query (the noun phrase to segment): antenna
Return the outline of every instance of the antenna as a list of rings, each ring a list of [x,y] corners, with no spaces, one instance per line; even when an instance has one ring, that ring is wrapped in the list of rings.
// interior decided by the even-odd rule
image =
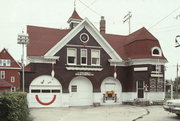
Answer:
[[[130,11],[129,11],[127,15],[125,16],[124,16],[123,20],[124,18],[123,22],[124,24],[127,20],[128,21],[129,27],[129,35],[131,32],[130,20],[132,16],[132,15]]]

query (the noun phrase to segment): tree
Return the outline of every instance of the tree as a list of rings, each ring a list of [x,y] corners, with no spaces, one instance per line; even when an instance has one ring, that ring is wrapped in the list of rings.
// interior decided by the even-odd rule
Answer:
[[[176,77],[174,83],[174,89],[177,93],[178,92],[180,91],[180,77]]]

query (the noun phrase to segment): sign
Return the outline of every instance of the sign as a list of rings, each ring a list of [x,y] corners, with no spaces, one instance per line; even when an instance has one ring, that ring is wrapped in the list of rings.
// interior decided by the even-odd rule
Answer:
[[[94,76],[94,74],[90,72],[78,72],[74,74],[77,76]]]

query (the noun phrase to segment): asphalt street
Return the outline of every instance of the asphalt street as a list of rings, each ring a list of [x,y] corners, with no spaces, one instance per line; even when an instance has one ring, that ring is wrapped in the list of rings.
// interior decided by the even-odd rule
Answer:
[[[42,108],[30,109],[30,113],[33,120],[34,121],[179,121],[180,119],[174,114],[166,112],[162,107],[163,106],[147,106],[143,107],[139,106],[119,105],[112,105],[114,106],[110,106],[90,107],[79,107],[59,108]]]

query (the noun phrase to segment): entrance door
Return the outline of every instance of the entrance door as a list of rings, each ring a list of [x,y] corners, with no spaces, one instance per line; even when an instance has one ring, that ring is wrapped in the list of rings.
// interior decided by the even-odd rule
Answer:
[[[81,106],[92,105],[93,101],[92,103],[93,99],[92,101],[93,90],[92,85],[89,79],[85,77],[78,77],[74,78],[71,82],[69,86],[70,96],[70,106]]]
[[[140,81],[142,80],[138,81],[138,98],[144,98],[144,81]]]

